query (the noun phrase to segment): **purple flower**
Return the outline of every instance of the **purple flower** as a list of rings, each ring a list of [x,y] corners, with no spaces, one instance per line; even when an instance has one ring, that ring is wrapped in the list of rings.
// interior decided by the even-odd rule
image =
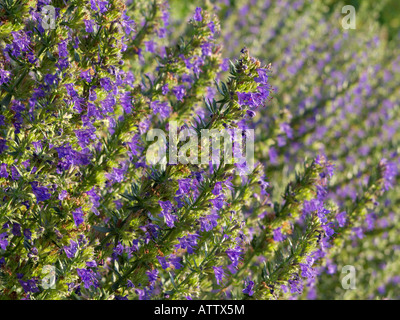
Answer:
[[[69,144],[65,145],[57,148],[55,148],[58,153],[59,158],[64,160],[59,162],[57,171],[60,173],[64,170],[68,170],[72,165],[88,165],[90,162],[90,154],[88,153],[88,149],[85,149],[80,152],[73,150]]]
[[[69,259],[73,259],[74,258],[78,248],[78,244],[75,241],[71,240],[70,241],[70,246],[64,246],[64,248],[63,248],[66,254]]]
[[[251,296],[254,294],[253,287],[254,289],[254,283],[253,281],[249,281],[245,289],[242,290],[243,293],[248,295]]]
[[[58,199],[61,201],[65,199],[67,197],[68,193],[66,190],[62,190],[58,196]]]
[[[303,291],[303,282],[301,280],[291,279],[292,280],[288,280],[289,286],[290,286],[290,290],[292,294],[296,293],[301,294]]]
[[[188,234],[187,236],[180,238],[178,238],[179,242],[180,243],[174,246],[178,249],[180,248],[183,249],[187,249],[187,251],[189,254],[193,254],[194,252],[194,250],[197,245],[197,240],[199,236],[196,234]]]
[[[139,240],[137,239],[133,239],[132,242],[132,246],[127,248],[128,254],[128,258],[130,258],[130,254],[137,251],[139,247]]]
[[[134,288],[135,287],[131,280],[127,280],[127,287],[130,288]]]
[[[229,59],[225,58],[221,64],[221,66],[220,66],[222,71],[228,71],[229,69],[230,64],[229,63]]]
[[[56,64],[57,68],[61,71],[62,71],[68,68],[69,65],[68,58],[63,58],[65,59],[60,58]]]
[[[94,25],[94,20],[88,20],[84,19],[85,27],[85,31],[89,33],[95,32],[94,31],[93,27]]]
[[[13,223],[12,227],[12,231],[11,231],[14,236],[19,236],[23,235],[21,233],[21,228],[20,224],[16,223]]]
[[[126,10],[125,10],[122,15],[123,21],[122,19],[121,24],[124,28],[125,33],[128,35],[133,31],[134,33],[135,29],[135,24],[134,20],[133,20],[127,15],[126,14]]]
[[[146,41],[144,42],[145,46],[147,52],[154,53],[155,53],[155,42],[151,40],[150,41]]]
[[[92,212],[97,215],[99,215],[99,213],[97,209],[100,205],[99,199],[100,201],[100,197],[95,191],[95,187],[92,188],[92,189],[85,193],[87,193],[88,194],[90,199],[92,203]]]
[[[310,200],[305,200],[303,204],[303,214],[304,216],[309,215],[317,211],[317,212],[323,210],[323,203],[317,199],[312,199]]]
[[[114,259],[117,259],[118,256],[122,256],[125,248],[124,247],[121,243],[122,242],[118,242],[117,247],[116,245],[113,249],[113,255],[112,255]]]
[[[104,90],[109,91],[113,90],[112,89],[112,84],[111,80],[107,77],[103,78],[100,79],[100,84]]]
[[[32,190],[35,196],[36,196],[37,202],[44,201],[45,201],[51,198],[51,195],[46,187],[40,187],[38,186],[38,182],[34,181],[35,182],[31,182],[31,184]]]
[[[335,233],[333,229],[332,228],[332,223],[328,223],[323,225],[322,226],[323,230],[324,230],[327,237],[329,237],[333,235]]]
[[[98,275],[93,270],[83,269],[77,268],[77,272],[79,277],[80,277],[84,284],[85,289],[89,289],[92,285],[94,288],[98,288],[99,287],[98,282]]]
[[[26,293],[35,293],[40,292],[40,291],[37,286],[37,280],[32,279],[27,281],[19,280],[19,281],[25,292]]]
[[[98,1],[98,2],[100,13],[105,13],[108,9],[105,7],[108,5],[108,1]]]
[[[216,182],[214,186],[214,188],[212,192],[212,194],[217,196],[221,194],[222,190],[222,182]]]
[[[158,215],[165,218],[164,219],[164,220],[168,227],[173,228],[174,226],[174,222],[178,220],[178,218],[174,215],[171,214],[172,208],[172,203],[169,201],[159,201],[159,203],[162,209],[162,212]]]
[[[113,113],[114,111],[113,107],[116,105],[116,100],[114,96],[110,93],[111,94],[108,94],[106,98],[102,101],[101,100],[102,109],[103,107],[102,112],[104,114],[109,113]]]
[[[356,227],[352,229],[353,234],[358,238],[361,239],[364,237],[363,229],[360,227]]]
[[[238,100],[238,104],[241,106],[257,107],[261,105],[264,101],[266,98],[263,94],[259,93],[243,92],[237,92]]]
[[[67,41],[63,41],[58,44],[59,56],[60,58],[64,58],[68,57],[69,53],[68,52],[67,45]]]
[[[374,228],[376,217],[374,213],[371,213],[366,216],[367,230],[371,231],[371,230],[375,229]]]
[[[264,179],[260,179],[258,182],[259,185],[261,190],[261,195],[263,195],[268,196],[268,195],[267,191],[266,191],[269,186],[269,183]]]
[[[125,180],[124,179],[126,171],[126,168],[118,169],[120,168],[113,168],[113,172],[109,174],[106,174],[106,178],[110,180],[111,183],[120,183]]]
[[[326,209],[322,206],[318,209],[317,214],[317,215],[321,223],[326,223],[327,221],[326,214],[330,213],[330,211]]]
[[[202,14],[201,16],[202,9],[199,7],[198,6],[195,10],[194,19],[196,21],[202,21]]]
[[[331,177],[333,176],[335,164],[331,164],[330,163],[326,164],[326,170],[329,176]]]
[[[299,265],[301,269],[301,276],[307,278],[314,278],[316,274],[316,273],[315,269],[312,268],[307,264],[300,263]]]
[[[157,256],[157,258],[162,268],[163,270],[164,268],[164,270],[168,268],[169,266],[167,262],[165,257]]]
[[[162,87],[162,94],[165,95],[169,92],[169,87],[168,83],[163,86]]]
[[[252,118],[253,118],[257,115],[256,114],[254,111],[250,110],[246,110],[246,114]]]
[[[156,269],[152,270],[150,270],[146,271],[146,276],[147,274],[150,283],[153,284],[155,283],[158,277],[158,270]]]
[[[336,217],[336,219],[338,222],[340,227],[344,227],[346,222],[346,212],[344,211],[339,213],[338,213]]]
[[[183,267],[180,263],[182,259],[182,258],[176,256],[172,254],[169,257],[170,266],[171,264],[175,269],[179,269]]]
[[[74,221],[76,226],[77,227],[84,222],[83,215],[82,207],[79,207],[79,208],[72,212]]]
[[[102,119],[103,117],[100,112],[100,109],[95,105],[91,103],[88,103],[87,108],[87,116],[90,117],[95,117],[95,119]]]
[[[6,232],[0,234],[0,247],[2,250],[6,250],[6,249],[9,244],[8,240],[7,239],[8,236]]]
[[[328,259],[326,265],[327,270],[327,274],[333,274],[337,272],[337,265],[333,263],[331,259]]]
[[[228,256],[228,257],[231,261],[233,266],[235,267],[238,265],[240,257],[242,253],[242,250],[240,246],[234,247],[236,248],[226,250],[225,252]]]
[[[7,164],[3,163],[2,163],[0,167],[0,177],[4,178],[8,178],[9,175],[7,171]]]
[[[1,154],[6,150],[9,148],[6,144],[7,142],[8,141],[4,139],[0,139],[0,154]]]
[[[139,288],[135,289],[135,293],[139,296],[139,300],[148,300],[150,297],[149,293],[146,289],[145,287],[142,291],[142,289],[137,289]]]
[[[285,238],[281,232],[282,227],[279,227],[273,230],[273,237],[274,241],[278,242],[286,240],[285,239]]]
[[[220,281],[222,281],[224,277],[226,277],[225,273],[223,269],[223,267],[213,267],[216,280],[218,285],[220,285]]]
[[[91,128],[79,130],[74,130],[75,134],[78,139],[79,143],[79,145],[83,148],[87,147],[90,143],[90,141],[93,141],[97,139],[97,137],[95,133],[96,132],[96,128],[95,127],[91,127]]]
[[[175,95],[177,100],[179,101],[183,101],[182,100],[185,94],[185,87],[184,85],[181,85],[174,87],[173,90],[172,90]]]
[[[159,113],[162,119],[168,118],[170,114],[171,110],[170,106],[169,106],[168,102],[161,102],[157,100],[152,102],[151,103],[151,107],[153,110],[154,114],[155,114]]]
[[[290,124],[286,123],[282,123],[281,126],[280,125],[282,131],[285,132],[286,136],[290,139],[293,139],[293,130],[290,126]]]
[[[21,31],[16,32],[12,31],[11,33],[13,37],[13,41],[12,45],[6,45],[6,49],[7,51],[12,50],[11,54],[16,57],[17,57],[21,56],[23,52],[25,52],[29,51],[29,48],[30,40],[28,36],[25,32]]]
[[[20,179],[21,176],[19,172],[15,166],[12,166],[11,168],[12,180],[16,181]]]
[[[278,164],[278,154],[275,148],[274,147],[270,147],[269,151],[269,155],[270,163],[273,164]]]
[[[24,229],[23,233],[25,237],[27,240],[31,240],[32,233],[31,232],[29,228],[25,229]]]
[[[326,197],[328,193],[328,190],[322,186],[320,185],[318,185],[316,186],[317,190],[317,198],[319,201],[323,201]]]
[[[382,188],[386,191],[393,187],[395,181],[396,175],[397,177],[398,171],[397,164],[394,162],[388,162],[385,158],[381,160],[381,164],[384,168],[383,173],[384,187]]]
[[[90,0],[91,10],[96,11],[98,11],[97,4],[96,6],[96,1],[94,0]]]
[[[89,101],[95,101],[97,99],[97,95],[95,90],[92,86],[89,91],[89,95],[88,97]],[[88,105],[89,107],[89,104]]]
[[[179,187],[177,192],[176,193],[177,196],[188,194],[192,188],[192,180],[189,178],[185,178],[187,179],[182,179],[178,180]]]
[[[71,83],[67,84],[65,84],[65,87],[69,96],[71,96],[73,98],[77,96],[78,96],[78,94],[74,88],[73,84]],[[82,78],[82,74],[81,72],[81,76]]]
[[[201,45],[201,47],[203,56],[211,56],[212,54],[212,45],[210,43],[206,42]]]
[[[4,84],[5,83],[10,82],[8,81],[12,78],[10,77],[11,73],[10,72],[3,69],[0,69],[0,85]]]
[[[178,218],[176,216],[166,212],[167,213],[162,213],[158,216],[164,217],[164,220],[167,225],[169,228],[173,228],[174,226],[174,222],[178,220]]]
[[[29,170],[30,164],[30,159],[29,159],[25,161],[24,160],[21,164],[24,166],[25,169]]]
[[[167,27],[169,24],[169,20],[170,14],[168,10],[162,10],[162,15],[161,17],[163,21],[165,27]]]
[[[214,207],[218,210],[222,209],[222,208],[224,204],[224,198],[225,198],[223,194],[220,194],[220,195],[213,199],[208,200],[214,205]]]
[[[379,286],[377,289],[379,294],[384,295],[386,291],[385,286],[383,285]]]
[[[201,229],[199,229],[203,232],[205,231],[209,231],[216,227],[218,224],[217,220],[219,219],[219,215],[216,213],[211,213],[211,214],[204,217],[199,218]]]
[[[211,21],[207,24],[212,34],[214,34],[216,30],[215,29],[215,25],[213,21]]]
[[[32,142],[33,147],[34,145],[35,150],[37,153],[43,150],[43,146],[41,142],[42,141],[35,141],[37,142]]]
[[[139,134],[135,134],[130,142],[127,143],[131,151],[131,154],[136,156],[140,156],[140,152],[141,152],[143,148],[141,146],[141,142],[140,138],[141,138]]]
[[[91,82],[92,78],[90,72],[91,69],[87,69],[89,70],[83,71],[81,72],[80,77],[89,83]]]
[[[130,92],[126,92],[122,94],[121,94],[120,98],[120,102],[122,106],[124,109],[125,113],[130,114],[132,111],[132,99],[131,94]]]
[[[58,83],[58,79],[57,74],[53,75],[54,74],[46,74],[44,78],[44,82],[49,86],[50,86],[54,85]]]

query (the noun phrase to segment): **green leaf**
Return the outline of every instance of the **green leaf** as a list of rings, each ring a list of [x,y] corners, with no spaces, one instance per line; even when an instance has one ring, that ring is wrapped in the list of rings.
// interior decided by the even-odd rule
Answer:
[[[104,233],[108,233],[113,231],[114,230],[106,227],[94,226],[93,227],[94,229],[99,232]]]

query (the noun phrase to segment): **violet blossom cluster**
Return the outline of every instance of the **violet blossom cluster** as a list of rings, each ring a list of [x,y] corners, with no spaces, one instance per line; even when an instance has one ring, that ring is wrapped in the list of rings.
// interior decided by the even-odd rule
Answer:
[[[5,12],[0,25],[0,278],[0,294],[6,299],[100,299],[104,300],[191,299],[273,299],[302,297],[317,298],[320,281],[329,284],[341,265],[340,253],[347,243],[357,253],[365,238],[371,239],[376,232],[384,234],[377,247],[389,246],[394,258],[383,265],[369,250],[359,256],[380,266],[375,277],[395,268],[399,248],[390,226],[400,222],[395,210],[398,169],[397,142],[396,100],[398,59],[391,59],[396,51],[378,51],[380,40],[363,34],[357,42],[377,50],[357,51],[345,61],[329,55],[329,49],[342,50],[348,42],[354,43],[349,32],[344,35],[317,9],[321,21],[317,35],[334,34],[329,42],[317,42],[303,29],[311,23],[301,12],[301,8],[315,9],[315,5],[306,1],[240,1],[235,5],[226,2],[193,7],[189,16],[177,22],[167,1],[76,0],[73,4],[57,3],[54,29],[43,29],[41,11],[48,0],[26,3],[16,2]],[[255,131],[255,166],[250,170],[250,163],[215,163],[211,155],[209,164],[149,163],[147,157],[153,142],[146,138],[152,129],[168,131],[173,120],[178,126],[178,133],[190,128],[198,136],[204,130]],[[381,296],[394,291],[398,279],[393,276],[375,286]],[[55,267],[54,287],[43,286],[47,266]],[[299,11],[290,25],[284,24],[290,10]],[[198,157],[209,152],[198,144]],[[167,139],[164,148],[171,151],[173,143]],[[241,40],[247,36],[247,48],[240,47]],[[272,8],[282,15],[269,14]]]

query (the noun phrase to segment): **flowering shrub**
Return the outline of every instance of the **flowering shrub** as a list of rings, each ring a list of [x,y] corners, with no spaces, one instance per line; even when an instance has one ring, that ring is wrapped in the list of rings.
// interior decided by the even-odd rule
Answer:
[[[250,50],[233,45],[236,18],[247,19],[245,14],[234,15],[235,6],[221,3],[218,9],[208,3],[194,8],[184,24],[171,21],[169,4],[164,1],[89,1],[73,0],[66,2],[3,0],[1,4],[0,35],[1,41],[0,186],[0,298],[9,299],[276,299],[308,293],[315,296],[315,286],[333,286],[333,280],[324,274],[340,263],[342,250],[351,240],[355,245],[346,251],[362,250],[356,239],[395,228],[398,218],[389,209],[389,199],[394,199],[398,162],[395,136],[397,91],[395,49],[360,52],[364,64],[352,65],[353,57],[343,55],[343,64],[328,58],[329,43],[312,47],[311,38],[305,38],[300,62],[291,48],[301,30],[295,24],[302,21],[300,6],[316,6],[308,2],[288,11],[292,16],[287,30],[278,22],[271,21],[270,30],[278,29],[290,38],[275,34],[269,38],[279,44],[268,51],[262,62],[251,55],[262,57],[264,53],[257,45]],[[245,136],[250,128],[255,134],[254,166],[248,161],[226,161],[227,153],[217,162],[196,139],[197,158],[207,158],[206,163],[184,162],[173,163],[170,152],[166,153],[166,161],[148,162],[154,143],[149,137],[153,129],[172,131],[172,123],[176,123],[178,132],[200,137],[204,130],[226,131],[230,137],[238,130]],[[164,147],[169,151],[178,146],[186,156],[185,139],[178,139],[176,147],[169,137]],[[240,38],[262,33],[244,29],[246,20],[240,20]],[[354,45],[378,45],[363,33]],[[55,9],[52,24],[44,14],[50,4]],[[327,21],[320,25],[321,33],[330,33],[331,22]],[[257,18],[264,20],[268,5],[259,9]],[[398,244],[398,237],[393,233],[385,245]],[[337,64],[346,65],[346,72],[331,69]],[[306,63],[309,51],[319,53]],[[301,72],[306,66],[312,71],[308,77]],[[380,89],[381,80],[389,83],[384,90]],[[368,109],[367,115],[361,112],[362,102]],[[235,137],[233,147],[243,144]],[[339,109],[338,105],[350,105],[347,110]],[[376,122],[378,129],[366,132]],[[390,213],[391,222],[381,222]],[[399,280],[386,278],[387,285]],[[276,9],[286,13],[280,3]],[[370,67],[372,57],[377,66]],[[343,148],[334,147],[339,140]]]
[[[347,3],[338,3],[330,8],[314,1],[235,1],[233,5],[226,1],[216,1],[216,8],[224,24],[222,37],[228,58],[238,43],[246,45],[254,55],[271,63],[274,71],[270,81],[277,93],[271,103],[254,120],[255,136],[259,144],[257,158],[265,163],[266,175],[274,190],[270,196],[278,201],[283,188],[293,177],[292,173],[305,158],[313,158],[320,153],[335,162],[335,173],[328,188],[328,197],[336,202],[340,207],[339,223],[350,225],[346,234],[339,231],[334,235],[344,239],[334,241],[337,248],[322,264],[316,282],[310,283],[303,298],[368,298],[381,297],[398,298],[400,293],[396,289],[399,241],[395,190],[388,192],[389,188],[397,187],[396,178],[398,170],[398,106],[399,102],[398,77],[399,63],[398,38],[388,42],[384,35],[385,31],[374,18],[380,13],[366,0],[357,10],[357,29],[344,30],[341,24],[341,9]],[[392,181],[384,183],[385,194],[367,206],[362,201],[363,195],[369,192],[374,173],[373,168],[380,164],[386,166],[385,177]],[[355,265],[357,270],[357,290],[343,290],[340,284],[341,268],[346,265]],[[349,208],[353,208],[359,202],[364,209],[352,217],[355,221],[350,224]]]

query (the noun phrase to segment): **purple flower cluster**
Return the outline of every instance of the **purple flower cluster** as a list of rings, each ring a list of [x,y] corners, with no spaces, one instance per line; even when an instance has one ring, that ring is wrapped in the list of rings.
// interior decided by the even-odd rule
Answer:
[[[173,228],[175,226],[174,224],[178,219],[176,215],[171,214],[171,212],[173,209],[172,203],[169,201],[159,201],[160,207],[161,205],[162,210],[161,214],[158,215],[162,217],[163,217],[166,224],[169,228]]]
[[[257,71],[259,76],[254,79],[257,84],[257,92],[237,92],[238,100],[238,104],[241,106],[247,106],[251,108],[257,108],[264,105],[265,101],[269,98],[271,92],[271,88],[268,82],[268,77],[266,69],[258,69]],[[250,117],[254,117],[252,110],[248,110]]]

